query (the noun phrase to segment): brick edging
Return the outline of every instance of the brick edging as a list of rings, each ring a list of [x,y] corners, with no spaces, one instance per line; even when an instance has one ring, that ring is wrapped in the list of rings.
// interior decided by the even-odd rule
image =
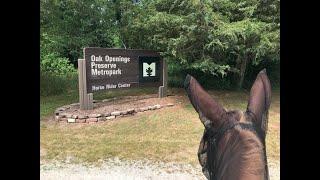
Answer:
[[[66,110],[70,109],[71,106],[75,106],[80,104],[78,103],[73,103],[75,104],[66,105],[56,109],[54,113],[55,119],[55,121],[61,122],[76,123],[88,123],[105,122],[116,118],[123,117],[135,114],[152,110],[156,110],[165,107],[175,106],[173,105],[175,104],[171,103],[164,104],[162,105],[158,104],[151,106],[144,107],[140,108],[128,109],[124,111],[115,111],[111,112],[99,113],[100,114],[95,113],[84,115],[80,115],[72,113],[67,113]]]

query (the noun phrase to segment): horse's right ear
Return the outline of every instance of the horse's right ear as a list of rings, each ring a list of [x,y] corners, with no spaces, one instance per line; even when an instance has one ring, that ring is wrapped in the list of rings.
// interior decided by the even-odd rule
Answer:
[[[188,74],[184,82],[184,87],[191,102],[194,108],[198,113],[200,119],[205,126],[209,123],[212,122],[215,127],[219,127],[223,124],[223,120],[226,114],[226,112],[222,107],[222,106],[215,101],[206,91],[204,91],[200,84],[199,84],[195,78]]]
[[[266,69],[262,69],[264,70],[260,71],[256,78],[255,82],[254,82],[250,91],[250,95],[247,107],[247,113],[251,114],[253,117],[255,123],[262,128],[265,132],[267,131],[268,115],[268,111],[271,101],[271,86],[270,81],[267,75]]]

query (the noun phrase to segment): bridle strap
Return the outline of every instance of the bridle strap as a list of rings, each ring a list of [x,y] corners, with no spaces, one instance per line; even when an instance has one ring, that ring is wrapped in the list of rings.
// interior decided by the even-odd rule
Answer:
[[[217,143],[218,141],[224,134],[224,133],[230,129],[234,128],[237,124],[238,126],[240,122],[237,120],[235,121],[234,121],[228,124],[223,126],[220,130],[215,130],[217,129],[213,127],[211,123],[209,124],[205,127],[207,132],[208,132],[208,136],[211,140],[212,139],[216,140]]]
[[[237,119],[236,121],[234,121],[224,126],[219,130],[217,136],[216,134],[217,138],[221,138],[224,133],[230,129],[234,128],[234,127],[240,123]]]

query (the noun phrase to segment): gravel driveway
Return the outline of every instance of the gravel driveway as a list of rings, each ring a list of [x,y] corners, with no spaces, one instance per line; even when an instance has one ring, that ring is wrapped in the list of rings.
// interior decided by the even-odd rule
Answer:
[[[162,179],[171,180],[206,180],[201,171],[200,164],[195,167],[188,164],[175,163],[153,162],[148,160],[134,161],[122,161],[116,158],[114,159],[109,159],[103,162],[101,166],[93,166],[82,164],[72,164],[67,162],[63,163],[58,161],[44,162],[40,162],[40,179],[43,180],[152,180],[164,180]],[[279,161],[276,162],[270,161],[269,166],[270,180],[280,180],[280,165]]]

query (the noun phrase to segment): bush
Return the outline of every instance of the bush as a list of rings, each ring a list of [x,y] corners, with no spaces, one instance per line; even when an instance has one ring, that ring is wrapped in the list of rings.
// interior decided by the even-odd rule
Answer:
[[[70,90],[77,90],[78,88],[78,74],[76,73],[71,73],[63,75],[55,75],[51,73],[47,73],[42,71],[40,71],[40,96],[58,95],[59,94],[67,92]]]
[[[40,95],[42,96],[57,95],[68,91],[69,90],[77,89],[78,87],[78,76],[77,72],[75,68],[72,64],[70,64],[68,59],[63,57],[59,57],[59,55],[55,53],[41,53],[40,60]]]
[[[184,82],[185,78],[188,73],[188,67],[185,67],[181,64],[176,61],[169,61],[168,64],[168,86],[173,87],[175,87],[180,88],[184,86]]]
[[[234,89],[236,86],[236,84],[232,83],[232,74],[228,75],[223,78],[220,77],[222,76],[215,76],[211,74],[202,72],[203,71],[193,69],[189,67],[187,67],[176,62],[169,62],[168,65],[168,86],[180,88],[184,86],[184,81],[187,74],[189,74],[196,78],[203,88],[208,89]]]
[[[248,66],[247,70],[243,84],[243,88],[249,90],[251,90],[250,89],[258,74],[262,69],[266,68],[268,77],[270,80],[271,85],[272,89],[274,88],[278,88],[280,84],[280,63],[276,62],[271,62],[267,60],[263,60],[259,65],[255,66]]]
[[[237,85],[238,85],[239,76],[234,72],[229,72],[228,75],[223,78],[220,76],[215,76],[209,73],[205,73],[199,70],[196,70],[181,64],[176,61],[169,61],[168,66],[168,86],[180,88],[183,87],[184,81],[187,74],[189,74],[196,78],[203,88],[208,89],[218,89],[233,90],[238,89]],[[250,90],[251,87],[258,73],[264,68],[266,68],[272,87],[275,88],[279,87],[280,81],[280,64],[276,62],[271,62],[267,60],[263,60],[258,66],[248,65],[243,84],[242,89]]]
[[[68,59],[63,57],[59,57],[58,54],[54,53],[49,53],[40,58],[40,67],[42,71],[48,73],[46,74],[51,74],[61,76],[76,72],[76,71],[75,67],[71,64],[70,64]]]

